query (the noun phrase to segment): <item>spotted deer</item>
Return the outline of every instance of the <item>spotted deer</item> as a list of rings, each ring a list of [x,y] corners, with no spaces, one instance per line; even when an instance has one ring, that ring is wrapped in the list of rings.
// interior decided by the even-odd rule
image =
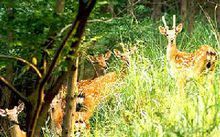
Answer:
[[[65,99],[64,90],[66,90],[66,87],[62,86],[60,91],[59,92],[52,101],[50,105],[49,113],[50,117],[50,128],[52,133],[57,136],[60,136],[62,132],[62,124],[64,112],[65,104]]]
[[[115,77],[115,73],[107,73],[106,75],[107,62],[106,62],[110,57],[112,53],[111,51],[108,51],[104,54],[100,54],[97,56],[88,56],[89,61],[91,62],[93,66],[96,73],[96,74],[92,79],[84,80],[80,80],[78,83],[78,88],[79,92],[77,96],[76,94],[75,100],[76,104],[76,111],[74,114],[74,118],[76,118],[76,122],[77,128],[82,129],[78,127],[81,125],[81,121],[83,121],[86,125],[87,130],[89,126],[88,118],[89,119],[92,115],[94,110],[98,103],[101,96],[101,91],[106,84],[106,83],[110,83],[110,81],[115,81],[111,78]],[[51,124],[51,128],[55,135],[61,135],[62,131],[62,125],[64,113],[65,101],[64,96],[66,90],[66,86],[63,86],[59,93],[53,100],[51,104],[49,114],[50,114]],[[100,81],[101,78],[104,81]]]
[[[85,133],[89,133],[90,129],[90,125],[89,120],[92,117],[95,110],[100,103],[101,102],[105,99],[108,94],[104,89],[114,83],[118,78],[118,74],[115,72],[109,72],[109,73],[102,75],[97,75],[99,76],[94,79],[90,80],[82,80],[77,83],[78,85],[78,93],[75,98],[75,102],[76,108],[75,112],[73,113],[73,117],[75,136],[79,136]],[[56,131],[60,131],[59,128],[61,128],[62,122],[60,119],[64,114],[62,110],[60,109],[53,109],[52,114],[53,118],[52,119],[55,123],[54,122],[55,126],[57,125]],[[98,63],[96,64],[103,67],[101,68],[107,68],[104,66],[107,66],[106,62],[109,58],[111,54],[109,50],[105,55],[100,55],[96,57],[89,57],[92,61]],[[124,54],[117,50],[114,50],[115,54],[126,64],[130,64],[129,63],[128,53]],[[53,103],[58,103],[56,107],[60,107],[62,106],[60,102],[58,100]],[[105,71],[100,71],[103,72]],[[57,111],[59,112],[54,112]]]
[[[211,78],[214,74],[215,66],[217,58],[217,54],[215,50],[211,47],[208,45],[203,45],[198,49],[195,51],[191,53],[184,52],[180,51],[177,49],[176,40],[177,35],[182,31],[183,25],[181,22],[177,27],[176,24],[176,17],[177,16],[173,15],[173,24],[172,29],[169,29],[169,28],[166,23],[164,15],[162,18],[163,24],[164,22],[164,26],[165,27],[159,26],[159,32],[163,35],[167,37],[168,43],[167,47],[166,56],[168,62],[169,70],[172,76],[176,79],[178,88],[181,93],[185,92],[184,91],[184,87],[186,83],[189,79],[193,78],[197,79],[206,74]]]
[[[126,48],[122,47],[123,52],[120,51],[116,49],[113,50],[115,56],[121,60],[124,64],[122,64],[126,66],[126,69],[130,64],[131,59],[131,55],[135,53],[137,49],[137,48],[135,45],[134,47],[127,49],[129,48]]]
[[[90,129],[89,119],[91,118],[95,110],[100,103],[106,97],[108,93],[107,92],[103,92],[106,87],[109,86],[115,82],[117,77],[115,72],[111,72],[96,78],[92,80],[82,80],[78,82],[78,93],[75,97],[75,103],[76,109],[74,113],[73,111],[73,117],[75,136],[81,135],[82,134],[89,133]],[[62,132],[62,125],[64,113],[65,101],[64,99],[59,97],[59,96],[60,95],[56,96],[52,102],[50,111],[51,121],[51,128],[54,134],[60,136]],[[67,89],[63,89],[61,90],[65,90]]]
[[[9,130],[10,132],[11,137],[26,137],[26,132],[22,131],[20,128],[18,120],[18,115],[24,108],[24,103],[21,103],[18,107],[16,106],[12,109],[0,109],[0,116],[5,117],[7,117],[10,122],[11,122],[11,126]]]
[[[105,54],[106,55],[100,54],[97,56],[88,56],[89,61],[91,62],[95,72],[95,74],[93,78],[93,79],[102,75],[106,74],[107,64],[107,62],[105,61],[109,60],[110,57],[112,53],[110,50],[106,52]]]
[[[108,96],[109,92],[106,92],[105,88],[106,89],[107,88],[117,80],[117,74],[114,72],[110,72],[102,76],[96,78],[88,83],[87,81],[82,81],[78,82],[79,93],[76,98],[76,110],[73,117],[75,122],[75,131],[76,135],[78,135],[86,132],[87,133],[88,133],[90,129],[90,125],[89,120],[93,115],[94,112],[99,104]],[[106,90],[109,91],[111,90]]]

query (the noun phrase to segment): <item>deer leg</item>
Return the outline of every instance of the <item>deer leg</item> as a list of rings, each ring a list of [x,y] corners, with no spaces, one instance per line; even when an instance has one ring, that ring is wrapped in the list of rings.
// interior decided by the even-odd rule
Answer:
[[[186,81],[183,77],[179,77],[177,80],[176,85],[177,83],[178,92],[181,97],[185,97],[185,93],[184,90],[186,82]]]
[[[214,71],[212,71],[208,74],[207,79],[208,84],[207,82],[208,85],[208,89],[209,91],[213,91],[214,89],[214,75],[215,75]]]

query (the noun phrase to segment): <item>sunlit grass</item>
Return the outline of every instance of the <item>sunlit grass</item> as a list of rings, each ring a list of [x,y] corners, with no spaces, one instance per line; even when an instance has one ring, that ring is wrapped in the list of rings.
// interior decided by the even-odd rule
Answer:
[[[206,84],[201,84],[195,80],[188,82],[185,88],[186,97],[184,97],[179,94],[173,78],[171,78],[167,69],[166,64],[167,64],[165,55],[166,43],[166,39],[159,35],[158,29],[144,30],[146,37],[142,36],[140,38],[136,38],[131,41],[123,41],[122,37],[119,42],[132,43],[138,47],[138,51],[132,57],[131,64],[128,73],[125,77],[115,84],[110,93],[108,99],[100,105],[91,120],[92,128],[92,133],[96,136],[220,136],[220,115],[219,111],[220,107],[219,90],[220,79],[219,74],[219,61],[217,62],[217,66],[214,85],[214,89],[209,89]],[[195,31],[190,35],[184,31],[178,38],[178,46],[180,50],[189,51],[193,51],[201,45],[206,44],[212,45],[219,53],[219,48],[217,42],[212,33],[210,27],[199,22],[195,24]],[[136,31],[142,28],[143,29],[143,23],[140,26]],[[145,26],[154,26],[151,24],[145,24]]]
[[[99,105],[90,121],[91,127],[91,136],[104,137],[117,137],[138,136],[143,137],[148,136],[152,137],[165,136],[171,137],[182,136],[198,137],[203,136],[217,137],[220,136],[220,98],[219,94],[220,84],[220,69],[219,60],[217,63],[214,81],[213,89],[210,89],[206,83],[201,83],[195,79],[188,82],[185,88],[185,96],[181,96],[177,89],[175,81],[169,74],[167,69],[166,54],[166,46],[167,42],[166,38],[159,34],[158,26],[163,23],[157,22],[153,22],[149,20],[144,20],[138,24],[132,24],[127,18],[123,18],[107,23],[94,24],[89,26],[89,31],[86,36],[99,36],[102,38],[97,41],[95,50],[105,51],[106,46],[111,50],[115,48],[121,49],[121,45],[128,47],[137,46],[138,50],[131,58],[131,63],[126,75],[117,81],[114,86],[105,92],[110,94]],[[200,45],[208,44],[215,48],[219,54],[220,49],[219,44],[211,28],[210,24],[204,23],[204,21],[196,21],[194,30],[191,35],[184,30],[179,35],[177,39],[177,45],[180,51],[194,52]],[[116,71],[120,73],[122,67],[120,62],[116,57],[112,57],[108,71]]]

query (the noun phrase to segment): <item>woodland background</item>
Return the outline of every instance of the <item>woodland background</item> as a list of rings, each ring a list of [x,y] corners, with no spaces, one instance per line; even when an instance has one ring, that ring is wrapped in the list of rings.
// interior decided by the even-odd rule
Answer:
[[[219,111],[220,107],[219,93],[219,61],[217,64],[215,90],[208,93],[205,86],[198,86],[195,81],[187,85],[188,99],[183,103],[185,107],[180,107],[179,96],[177,96],[174,81],[168,74],[166,67],[165,55],[167,40],[159,34],[158,26],[162,25],[161,17],[165,14],[167,22],[171,25],[173,13],[177,16],[177,24],[181,22],[184,23],[184,28],[182,33],[178,37],[177,45],[180,50],[189,51],[193,51],[202,44],[208,44],[215,48],[219,54],[220,46],[220,0],[215,0],[115,0],[98,0],[90,15],[81,41],[77,49],[80,56],[79,75],[79,79],[83,79],[92,72],[91,65],[86,58],[87,55],[95,55],[106,52],[107,50],[122,49],[122,45],[128,48],[138,46],[138,54],[132,58],[131,67],[127,76],[114,87],[115,92],[111,93],[108,101],[104,102],[98,107],[91,120],[92,132],[94,136],[118,136],[120,135],[129,136],[220,136],[220,115]],[[1,0],[0,5],[0,73],[1,78],[0,83],[0,108],[13,108],[18,102],[24,96],[36,103],[35,105],[26,106],[26,111],[38,104],[36,98],[40,95],[35,93],[40,81],[36,73],[30,66],[12,57],[18,57],[27,60],[36,66],[42,74],[46,74],[46,70],[44,66],[45,61],[50,66],[54,59],[54,55],[66,36],[71,25],[78,13],[79,2],[72,0],[58,0],[54,1],[50,0]],[[52,95],[48,95],[48,101],[44,112],[48,109],[50,102],[57,93],[66,78],[60,76],[67,76],[71,64],[69,60],[74,60],[76,55],[72,53],[73,49],[72,44],[76,39],[78,35],[74,36],[69,39],[61,53],[54,68],[50,73],[45,87],[45,91],[56,90]],[[109,62],[108,72],[120,70],[120,63],[113,57]],[[21,96],[11,91],[12,89],[3,82],[3,78],[22,94]],[[7,123],[4,118],[0,118],[0,122],[6,124],[0,124],[1,135],[4,136],[3,132]],[[46,123],[38,124],[43,126],[45,136],[51,135]],[[21,116],[27,120],[31,119],[33,112],[26,112]],[[26,121],[22,119],[24,128],[27,125]]]

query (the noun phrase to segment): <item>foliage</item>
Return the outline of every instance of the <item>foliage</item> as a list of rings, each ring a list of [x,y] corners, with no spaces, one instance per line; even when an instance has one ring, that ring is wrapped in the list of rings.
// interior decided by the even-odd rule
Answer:
[[[101,39],[96,43],[97,47],[102,45],[111,49],[120,48],[120,44],[131,46],[138,46],[138,51],[132,58],[131,66],[129,69],[129,74],[123,79],[116,83],[109,95],[108,100],[101,104],[91,120],[92,128],[92,133],[96,136],[219,136],[219,128],[220,124],[219,117],[219,92],[219,60],[217,63],[214,86],[214,90],[209,90],[206,85],[193,80],[187,84],[186,91],[187,97],[180,96],[175,85],[174,79],[170,77],[166,65],[167,63],[165,58],[166,38],[160,35],[158,30],[159,22],[154,22],[147,19],[142,21],[137,24],[131,23],[129,19],[125,17],[106,23],[100,23],[96,26],[90,23],[89,28],[97,27],[94,29],[90,29],[88,36],[92,35],[93,33],[97,35],[103,35]],[[180,50],[191,52],[203,44],[208,44],[213,46],[219,53],[218,41],[216,40],[211,28],[210,24],[204,24],[205,20],[197,20],[195,25],[196,27],[191,35],[184,30],[178,38],[177,42]],[[118,62],[110,64],[112,69],[121,69],[115,66]]]
[[[214,86],[215,90],[207,91],[206,85],[201,85],[195,81],[188,82],[186,89],[187,97],[181,97],[177,92],[174,80],[169,75],[166,67],[167,63],[165,58],[166,46],[166,39],[158,33],[158,26],[163,24],[160,20],[152,21],[150,15],[152,8],[147,6],[142,3],[137,4],[134,9],[138,22],[133,22],[132,17],[128,15],[126,10],[127,4],[125,0],[101,0],[97,4],[88,24],[85,32],[85,36],[81,45],[81,51],[83,56],[90,54],[96,55],[104,52],[109,49],[122,49],[122,45],[129,47],[138,46],[138,51],[132,58],[131,66],[128,74],[124,79],[120,79],[113,89],[107,100],[100,104],[91,120],[92,129],[91,132],[96,136],[195,136],[219,136],[220,131],[219,110],[219,93],[220,69],[218,60]],[[65,12],[60,15],[56,15],[54,9],[55,5],[55,1],[34,0],[28,2],[19,0],[14,2],[4,0],[0,5],[0,49],[0,54],[18,56],[31,61],[33,56],[40,60],[42,57],[43,45],[52,32],[59,33],[64,27],[68,25],[76,14],[77,3],[70,0],[66,0]],[[196,17],[194,32],[190,34],[186,32],[188,25],[184,25],[184,29],[177,39],[178,46],[180,50],[189,51],[193,51],[202,44],[208,44],[217,49],[218,53],[220,49],[219,42],[215,37],[215,33],[212,28],[210,22],[209,24],[201,11]],[[36,79],[31,72],[27,72],[30,69],[18,63],[14,63],[15,78],[13,82],[18,86],[32,86]],[[60,75],[61,71],[66,70],[67,66],[63,55],[69,51],[68,46],[64,51],[53,75]],[[53,48],[46,50],[50,60],[66,32],[66,30],[56,38]],[[176,11],[174,1],[168,0],[168,4],[164,8],[168,9],[165,13],[169,19]],[[109,65],[109,71],[120,71],[120,63],[113,57]],[[0,60],[0,75],[6,75],[7,66],[14,61],[10,61]],[[118,16],[113,19],[110,13],[104,9],[110,4],[114,5],[115,11]],[[13,4],[13,19],[7,13],[7,8]],[[52,134],[48,129],[49,127],[45,126],[44,133]],[[10,32],[13,32],[13,41],[8,38]],[[31,79],[30,83],[26,83],[21,79]],[[176,22],[180,22],[181,18],[180,15]],[[95,20],[100,18],[100,22]],[[173,23],[168,20],[168,24]]]

